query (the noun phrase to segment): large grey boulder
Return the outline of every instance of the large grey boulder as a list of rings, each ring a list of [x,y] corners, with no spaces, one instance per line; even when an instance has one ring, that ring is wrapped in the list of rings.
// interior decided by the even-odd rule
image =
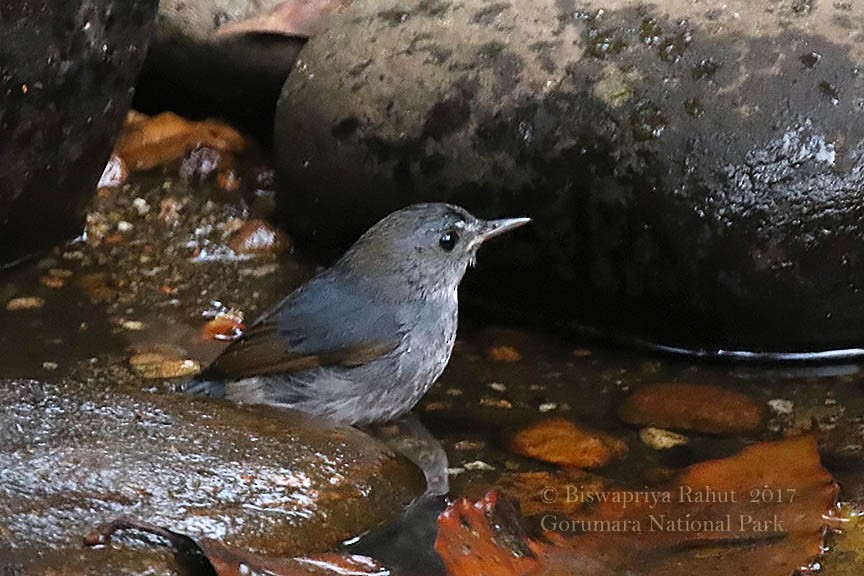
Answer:
[[[92,197],[130,103],[134,84],[145,54],[158,0],[78,0],[56,4],[23,0],[4,0],[0,9],[0,185],[0,268],[46,248],[59,241],[81,234],[87,201]]]
[[[456,202],[485,216],[530,214],[535,224],[480,254],[480,274],[469,276],[467,295],[496,311],[569,325],[582,324],[675,345],[768,350],[813,350],[864,343],[864,266],[860,265],[864,223],[864,5],[855,2],[729,1],[713,4],[669,0],[638,6],[624,0],[580,1],[386,0],[353,3],[307,44],[285,86],[277,111],[276,137],[282,213],[299,241],[333,257],[378,217],[402,205],[431,199]],[[483,289],[471,291],[472,277]]]

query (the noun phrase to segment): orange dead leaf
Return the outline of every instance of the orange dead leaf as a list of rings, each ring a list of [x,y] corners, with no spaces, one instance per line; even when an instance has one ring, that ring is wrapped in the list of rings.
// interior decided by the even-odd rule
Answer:
[[[216,121],[190,122],[170,112],[166,112],[143,120],[138,115],[131,122],[127,117],[127,122],[117,141],[115,152],[130,170],[136,171],[147,170],[182,158],[191,151],[199,147],[205,147],[225,153],[241,154],[246,148],[247,144],[243,136],[228,125]]]
[[[436,546],[451,576],[466,576],[482,573],[500,575],[555,574],[619,574],[625,572],[641,576],[690,576],[694,575],[787,576],[818,558],[827,521],[823,517],[833,506],[838,490],[829,473],[821,466],[815,440],[811,437],[752,445],[734,457],[697,464],[684,471],[674,483],[648,490],[612,490],[592,493],[569,490],[567,486],[557,486],[545,495],[582,499],[586,504],[569,514],[546,513],[538,521],[544,536],[543,542],[525,537],[513,525],[519,517],[511,513],[501,517],[496,510],[500,497],[493,492],[475,506],[463,500],[454,504],[439,520],[439,534]],[[481,551],[481,556],[472,558],[468,551]]]

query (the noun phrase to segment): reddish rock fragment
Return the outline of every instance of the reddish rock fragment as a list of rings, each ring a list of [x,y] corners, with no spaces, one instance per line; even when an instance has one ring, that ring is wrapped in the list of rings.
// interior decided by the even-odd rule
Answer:
[[[521,430],[508,439],[507,446],[514,453],[563,466],[582,468],[597,468],[605,465],[615,458],[625,455],[628,451],[627,445],[617,438],[578,426],[572,422],[561,418],[553,418],[538,422]]]
[[[515,347],[503,345],[491,347],[487,350],[487,357],[491,360],[496,362],[509,363],[518,362],[522,360],[522,355]]]
[[[203,326],[203,335],[205,339],[212,340],[233,340],[240,336],[245,328],[243,322],[244,316],[241,310],[231,309],[225,312],[220,312]]]
[[[239,230],[237,230],[232,236],[228,243],[229,248],[238,254],[274,254],[286,251],[293,251],[293,244],[289,236],[266,221],[258,219],[248,220]]]
[[[765,418],[765,407],[748,395],[713,386],[670,383],[653,385],[638,390],[628,396],[618,410],[619,417],[629,424],[642,427],[648,426],[667,429],[689,431],[707,434],[726,435],[748,434],[760,430]]]

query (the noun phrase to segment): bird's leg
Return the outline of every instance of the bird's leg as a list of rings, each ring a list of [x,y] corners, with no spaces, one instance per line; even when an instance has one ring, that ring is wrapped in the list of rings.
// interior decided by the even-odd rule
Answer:
[[[446,495],[449,491],[448,458],[441,444],[422,423],[416,415],[410,413],[398,419],[387,424],[372,427],[370,431],[376,437],[417,465],[424,473],[427,485],[425,495]]]

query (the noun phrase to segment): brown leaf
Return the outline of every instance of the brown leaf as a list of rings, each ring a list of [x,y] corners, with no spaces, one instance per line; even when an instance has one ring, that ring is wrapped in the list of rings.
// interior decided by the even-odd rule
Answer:
[[[444,561],[450,576],[472,576],[476,575],[497,576],[540,574],[545,562],[545,546],[526,537],[519,526],[518,513],[509,501],[497,492],[491,492],[475,504],[463,498],[453,503],[438,519],[439,532],[435,547]]]
[[[503,518],[496,513],[501,497],[493,492],[474,506],[463,500],[456,503],[439,519],[439,534],[436,546],[452,576],[482,573],[500,575],[533,574],[617,574],[627,570],[638,576],[734,575],[739,576],[788,576],[820,555],[826,521],[823,516],[834,504],[838,488],[820,462],[815,440],[809,437],[750,446],[734,457],[697,464],[684,471],[674,483],[648,491],[620,490],[592,492],[556,485],[550,495],[582,501],[585,505],[568,514],[547,514],[538,520],[544,536],[543,541],[529,539],[512,526],[519,518],[511,513]],[[472,558],[468,551],[481,551],[480,557]]]
[[[277,34],[292,37],[309,38],[320,29],[323,18],[336,9],[348,4],[351,0],[286,0],[275,7],[268,13],[237,22],[228,23],[222,26],[215,32],[215,36],[224,36],[249,33],[260,33]]]
[[[223,153],[236,154],[242,153],[246,148],[247,144],[243,136],[228,125],[213,121],[194,122],[186,120],[170,112],[166,112],[143,120],[139,114],[127,122],[117,141],[115,152],[123,161],[129,170],[136,171],[148,170],[160,165],[181,159],[194,149],[204,147]]]

